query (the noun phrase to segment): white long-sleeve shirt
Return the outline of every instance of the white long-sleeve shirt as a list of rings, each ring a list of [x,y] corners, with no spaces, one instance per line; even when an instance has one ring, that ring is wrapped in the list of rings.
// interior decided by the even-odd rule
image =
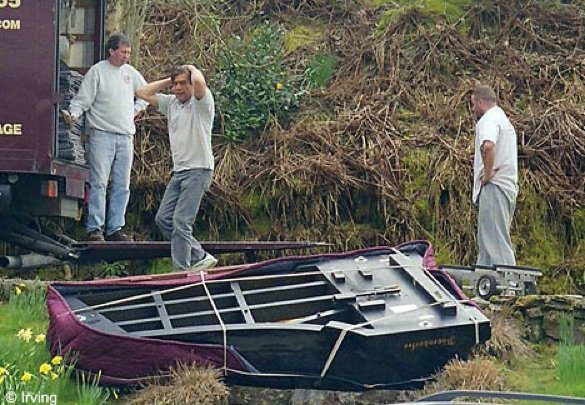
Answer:
[[[142,75],[133,67],[127,64],[118,67],[105,60],[92,66],[86,74],[77,94],[70,103],[70,114],[74,117],[78,117],[87,112],[86,119],[90,128],[115,133],[133,135],[136,131],[134,123],[134,114],[147,108],[148,102],[135,98],[135,91],[147,83]]]

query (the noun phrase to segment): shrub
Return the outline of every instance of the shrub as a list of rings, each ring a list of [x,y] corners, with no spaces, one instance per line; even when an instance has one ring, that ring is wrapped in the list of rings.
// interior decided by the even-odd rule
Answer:
[[[219,69],[214,78],[214,86],[221,132],[229,141],[242,140],[263,130],[273,117],[281,125],[285,123],[289,116],[298,106],[299,100],[304,91],[300,89],[299,80],[293,77],[290,71],[283,62],[284,58],[283,36],[282,29],[269,24],[264,24],[254,30],[248,40],[235,36],[219,54]]]

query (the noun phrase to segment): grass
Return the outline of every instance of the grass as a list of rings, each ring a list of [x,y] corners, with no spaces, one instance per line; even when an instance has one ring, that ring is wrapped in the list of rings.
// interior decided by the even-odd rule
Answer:
[[[410,393],[411,399],[437,392],[451,390],[513,391],[527,393],[579,397],[585,397],[585,346],[562,344],[557,346],[544,345],[539,348],[538,353],[528,357],[524,356],[511,364],[498,358],[483,356],[478,356],[467,361],[453,360],[436,376],[436,380],[426,385],[423,390]],[[513,403],[538,405],[545,402],[525,401],[518,401]]]
[[[21,401],[24,395],[38,395],[35,400],[47,403],[72,404],[105,404],[111,392],[96,385],[96,381],[87,381],[83,379],[77,382],[72,377],[74,370],[67,360],[60,356],[51,357],[44,337],[48,326],[48,317],[44,302],[45,290],[40,288],[28,291],[24,285],[17,285],[11,295],[8,303],[0,303],[0,376],[0,399],[12,390]],[[34,401],[30,398],[24,402]]]
[[[522,360],[514,369],[507,372],[507,378],[512,390],[532,393],[556,395],[563,395],[581,397],[585,397],[585,345],[561,345],[557,347],[549,347],[544,349],[536,356],[530,359]]]
[[[218,370],[211,368],[203,368],[196,366],[189,366],[181,364],[171,371],[171,379],[170,383],[148,385],[134,396],[127,398],[127,403],[131,405],[144,405],[157,404],[161,405],[182,404],[202,405],[213,404],[222,404],[227,403],[227,399],[229,392],[227,388],[220,380],[220,374]]]
[[[169,258],[161,258],[163,259],[158,259],[152,260],[151,265],[149,272],[149,274],[165,274],[170,273],[173,271],[173,267],[172,260]]]
[[[574,318],[569,315],[561,317],[559,327],[561,338],[561,344],[554,346],[542,346],[537,356],[526,357],[522,359],[509,375],[509,379],[515,390],[543,394],[585,397],[585,344],[574,344]]]

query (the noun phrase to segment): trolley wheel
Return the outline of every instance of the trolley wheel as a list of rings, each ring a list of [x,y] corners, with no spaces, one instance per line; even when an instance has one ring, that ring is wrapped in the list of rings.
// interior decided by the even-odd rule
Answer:
[[[537,286],[535,282],[531,281],[526,281],[524,284],[524,291],[525,295],[533,295],[538,293]]]
[[[477,282],[476,287],[478,295],[483,299],[488,300],[493,295],[497,294],[497,286],[495,277],[490,275],[482,275]]]

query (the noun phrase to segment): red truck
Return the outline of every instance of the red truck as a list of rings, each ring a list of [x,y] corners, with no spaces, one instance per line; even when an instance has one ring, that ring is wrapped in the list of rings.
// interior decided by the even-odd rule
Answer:
[[[68,246],[44,235],[28,226],[29,220],[43,215],[79,219],[85,197],[88,176],[80,130],[67,129],[60,118],[59,110],[65,107],[88,68],[103,57],[105,0],[0,0],[0,238],[37,252],[51,254],[60,258],[69,258],[72,253]]]

